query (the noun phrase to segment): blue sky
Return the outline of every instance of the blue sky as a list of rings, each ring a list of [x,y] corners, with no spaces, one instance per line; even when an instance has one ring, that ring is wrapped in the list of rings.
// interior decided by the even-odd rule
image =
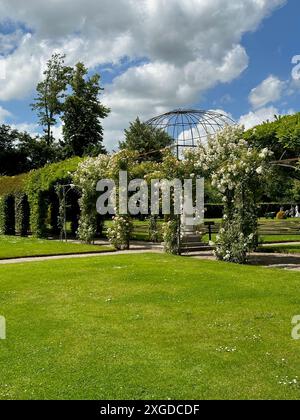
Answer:
[[[229,112],[238,120],[241,115],[249,112],[249,103],[248,96],[250,91],[257,86],[271,74],[283,80],[287,80],[291,77],[291,73],[293,66],[291,62],[293,56],[300,54],[300,28],[299,24],[300,10],[300,2],[297,0],[289,0],[285,6],[276,11],[262,23],[256,32],[244,34],[242,43],[245,47],[250,59],[248,67],[242,75],[228,85],[221,85],[207,93],[206,100],[200,104],[206,107],[210,107],[214,101],[221,107],[220,98],[230,95],[233,102],[226,102],[225,109]],[[276,106],[283,112],[289,109],[300,111],[300,100],[299,91],[293,95],[275,102]]]
[[[66,53],[68,65],[83,60],[94,71],[100,72],[105,89],[103,101],[111,107],[113,112],[105,122],[105,141],[110,149],[122,138],[123,129],[137,116],[146,119],[168,110],[180,107],[223,110],[248,127],[279,114],[291,113],[299,110],[300,83],[291,79],[292,57],[300,54],[299,0],[116,0],[112,3],[108,0],[61,0],[58,8],[56,0],[49,0],[42,9],[38,1],[1,0],[0,9],[0,47],[1,65],[5,67],[6,79],[0,81],[0,122],[5,122],[34,133],[39,131],[36,117],[29,106],[34,96],[34,88],[41,76],[44,64],[54,51]],[[56,136],[61,136],[61,125],[58,121]]]

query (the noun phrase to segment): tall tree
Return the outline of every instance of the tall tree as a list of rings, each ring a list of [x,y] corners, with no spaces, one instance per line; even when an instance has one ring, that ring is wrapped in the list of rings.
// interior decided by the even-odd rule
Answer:
[[[53,138],[52,127],[56,124],[58,116],[62,113],[63,107],[63,103],[66,93],[67,86],[72,73],[72,69],[64,64],[65,55],[58,54],[54,54],[48,62],[46,70],[44,72],[44,78],[37,86],[37,96],[32,105],[32,109],[37,111],[40,125],[44,127],[46,144],[49,146],[53,143]]]
[[[59,144],[55,143],[48,145],[45,138],[35,137],[30,136],[27,132],[18,134],[18,149],[21,154],[26,160],[26,172],[35,169],[41,168],[47,164],[55,162],[61,160],[61,149]]]
[[[153,161],[161,162],[162,158],[162,150],[170,146],[173,141],[171,137],[165,132],[161,130],[152,128],[146,124],[141,122],[138,117],[132,124],[131,122],[129,129],[125,130],[125,142],[120,142],[119,146],[121,150],[126,149],[140,152],[140,160]]]
[[[88,71],[83,63],[78,63],[75,68],[70,84],[72,91],[67,97],[64,104],[64,113],[62,118],[64,125],[63,130],[66,155],[68,157],[73,155],[82,157],[88,155],[94,156],[101,153],[106,152],[103,143],[103,130],[101,120],[108,116],[110,110],[101,103],[99,98],[102,90],[100,83],[100,75],[96,74],[87,78]]]

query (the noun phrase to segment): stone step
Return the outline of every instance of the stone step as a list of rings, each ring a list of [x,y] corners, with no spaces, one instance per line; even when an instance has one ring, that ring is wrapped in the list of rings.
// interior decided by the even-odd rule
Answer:
[[[187,243],[200,242],[201,240],[201,236],[199,235],[184,235],[182,238],[182,242]]]
[[[202,242],[181,242],[181,246],[184,247],[201,247],[206,246],[208,245]]]
[[[201,246],[197,247],[181,247],[180,251],[181,251],[182,254],[189,253],[194,253],[207,251],[211,251],[215,248],[213,248],[209,246]]]

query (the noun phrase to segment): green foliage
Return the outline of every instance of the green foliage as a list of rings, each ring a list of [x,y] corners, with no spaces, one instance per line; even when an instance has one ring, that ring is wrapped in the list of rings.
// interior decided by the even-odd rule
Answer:
[[[22,193],[17,193],[15,196],[15,218],[16,232],[22,236],[24,237],[28,235],[30,227],[30,209],[28,199],[26,194]]]
[[[258,148],[262,149],[266,147],[273,151],[276,160],[281,159],[283,155],[285,159],[292,158],[297,158],[300,154],[300,113],[296,113],[298,114],[279,117],[278,116],[274,122],[266,122],[247,131],[244,136],[247,141],[252,145]]]
[[[27,181],[28,174],[24,174],[20,175],[11,177],[6,176],[4,177],[0,177],[0,196],[8,195],[9,194],[13,194],[25,191],[26,179]]]
[[[39,121],[41,126],[45,127],[45,138],[48,146],[53,143],[53,135],[51,129],[56,123],[56,118],[61,114],[63,106],[63,99],[65,98],[65,94],[68,82],[71,76],[72,70],[71,68],[64,65],[65,56],[60,54],[54,54],[48,62],[47,67],[44,73],[44,80],[37,85],[37,96],[34,103],[32,105],[32,109],[38,112]]]
[[[96,188],[98,181],[109,177],[110,163],[110,158],[106,155],[100,155],[96,158],[89,158],[82,161],[79,165],[73,177],[74,182],[81,192],[81,196],[79,202],[81,212],[79,224],[78,235],[81,240],[87,243],[91,243],[94,239],[97,232],[97,220],[98,220],[96,208],[97,193]]]
[[[0,234],[5,235],[15,235],[15,200],[13,195],[8,195],[0,197]]]
[[[76,157],[60,162],[48,165],[38,170],[33,171],[29,174],[28,179],[26,185],[26,189],[29,193],[33,193],[36,190],[43,192],[47,192],[57,183],[65,183],[70,181],[72,174],[76,171],[79,164],[82,160],[78,157]]]
[[[280,118],[278,127],[277,132],[277,137],[279,141],[283,146],[285,150],[292,154],[293,152],[293,157],[298,157],[300,154],[300,113],[290,116],[285,116]]]
[[[164,245],[164,249],[166,253],[175,255],[179,255],[180,251],[180,216],[177,216],[172,218],[164,223],[163,224],[162,229]]]
[[[74,158],[58,163],[49,165],[36,171],[30,172],[26,185],[26,191],[28,195],[28,199],[30,204],[31,214],[31,229],[34,236],[39,237],[45,237],[47,232],[46,225],[46,221],[49,202],[49,194],[53,193],[55,185],[59,183],[62,184],[66,184],[71,182],[72,173],[75,172],[80,162],[80,158]]]
[[[16,146],[18,138],[18,133],[16,130],[12,130],[8,125],[1,125],[0,128],[0,175],[8,175],[8,176],[16,174],[17,168],[24,166],[24,159],[19,151]]]
[[[0,175],[7,176],[14,176],[19,174],[26,173],[33,169],[37,169],[42,167],[45,165],[58,160],[61,153],[61,148],[59,144],[48,144],[44,138],[34,137],[25,132],[20,132],[7,125],[0,125]]]
[[[51,231],[52,235],[59,235],[61,231],[60,218],[60,204],[56,193],[55,195],[52,190],[51,192],[52,192],[49,198],[50,203],[49,210],[49,223],[51,227]]]
[[[266,147],[273,151],[274,155],[274,161],[285,159],[292,159],[300,157],[300,113],[296,113],[298,114],[279,117],[273,122],[266,122],[244,133],[244,137],[251,145],[257,148],[262,149]],[[300,179],[299,171],[286,166],[284,167],[275,166],[269,172],[264,188],[264,194],[263,201],[274,201],[278,202],[291,201],[297,201],[297,195],[294,195],[293,184],[293,179]]]
[[[149,238],[151,242],[157,243],[159,242],[160,234],[158,222],[158,217],[156,216],[150,216],[149,221]]]
[[[119,147],[122,150],[126,149],[132,151],[136,151],[140,154],[139,161],[146,161],[144,160],[152,161],[161,162],[163,158],[163,154],[162,151],[171,145],[173,140],[168,134],[161,130],[155,129],[141,122],[138,117],[135,122],[131,123],[129,129],[125,131],[125,141],[120,143]]]
[[[30,170],[37,169],[41,168],[48,164],[59,161],[62,155],[61,146],[57,143],[53,143],[49,144],[45,138],[36,137],[36,138],[31,137],[28,133],[22,133],[18,136],[19,138],[18,147],[22,155],[26,159],[26,163],[24,166],[24,172],[29,172]]]
[[[102,90],[100,83],[100,76],[96,74],[89,78],[86,78],[88,71],[83,63],[78,63],[75,67],[70,83],[72,93],[65,99],[63,118],[64,126],[63,130],[65,151],[67,157],[74,156],[96,156],[104,152],[103,141],[103,129],[100,120],[108,116],[110,110],[101,104],[99,97]]]
[[[133,224],[131,218],[127,216],[117,216],[113,218],[113,222],[111,226],[107,230],[107,235],[110,242],[117,250],[128,250],[130,247],[130,240],[133,230]]]
[[[194,154],[198,158],[194,166],[203,170],[212,180],[212,186],[217,189],[222,196],[222,200],[224,204],[224,214],[222,228],[217,238],[216,255],[218,259],[241,264],[245,263],[249,252],[255,249],[257,242],[257,206],[261,185],[263,184],[272,153],[268,148],[259,149],[250,146],[248,142],[244,140],[244,127],[228,127],[214,136],[209,137],[206,145],[199,145]]]
[[[292,199],[295,203],[300,202],[300,181],[296,180],[294,180],[292,186],[291,195]]]

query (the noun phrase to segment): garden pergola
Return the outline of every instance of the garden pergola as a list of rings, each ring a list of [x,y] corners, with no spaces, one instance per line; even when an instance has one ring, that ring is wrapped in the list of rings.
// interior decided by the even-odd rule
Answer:
[[[227,125],[231,125],[235,124],[235,121],[227,115],[223,113],[215,111],[211,111],[188,109],[177,109],[153,118],[146,122],[146,124],[156,129],[160,129],[164,131],[174,140],[174,144],[172,146],[178,158],[181,157],[186,148],[195,148],[200,143],[206,140],[209,135],[213,135],[222,129]]]

